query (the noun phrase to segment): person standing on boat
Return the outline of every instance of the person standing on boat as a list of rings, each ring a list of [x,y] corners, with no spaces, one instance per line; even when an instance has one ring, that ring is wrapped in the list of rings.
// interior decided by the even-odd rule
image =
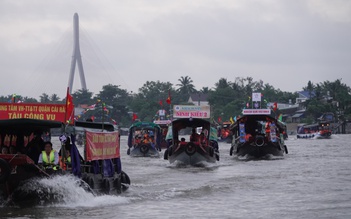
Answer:
[[[196,131],[194,127],[192,130],[192,133],[190,137],[190,142],[196,142],[196,144],[199,140],[200,136]]]
[[[25,153],[37,164],[41,152],[44,148],[44,142],[41,137],[40,132],[34,132],[36,133],[32,133],[31,138],[32,136],[32,140],[27,144]]]
[[[38,162],[39,165],[43,165],[46,168],[50,168],[51,166],[53,170],[57,170],[58,168],[59,161],[59,157],[58,153],[54,150],[53,151],[52,143],[50,142],[45,142],[44,145],[44,152],[43,150],[39,157]]]

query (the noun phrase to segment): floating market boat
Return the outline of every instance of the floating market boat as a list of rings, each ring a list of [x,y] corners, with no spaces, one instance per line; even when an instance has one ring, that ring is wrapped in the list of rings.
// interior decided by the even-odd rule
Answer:
[[[39,194],[43,191],[32,191],[27,189],[28,184],[32,180],[39,178],[49,178],[53,175],[62,175],[69,174],[77,176],[76,178],[80,185],[88,191],[96,193],[100,192],[107,193],[114,189],[117,193],[127,189],[130,182],[129,177],[121,169],[119,154],[119,136],[118,132],[114,132],[109,133],[105,132],[99,133],[90,132],[84,130],[86,136],[91,136],[85,138],[85,159],[80,156],[79,152],[75,146],[75,131],[80,132],[78,127],[88,127],[77,123],[77,126],[65,125],[64,121],[74,121],[67,117],[67,104],[40,104],[18,103],[0,103],[0,125],[1,147],[5,148],[9,147],[8,153],[4,149],[0,155],[0,193],[1,199],[6,201],[6,203],[22,206],[34,205],[48,201],[55,196]],[[63,143],[59,146],[61,154],[60,161],[60,166],[55,167],[38,165],[39,157],[42,153],[45,142],[51,141],[51,133],[52,129],[59,129],[63,133],[70,130],[72,134],[71,137],[72,141],[68,149],[66,144],[67,136],[61,134],[60,139]],[[106,178],[113,185],[108,191],[107,187]],[[82,175],[84,180],[79,180]],[[110,167],[109,171],[105,172]],[[67,151],[71,153],[64,153]]]
[[[129,188],[130,182],[130,178],[122,169],[120,157],[120,134],[115,128],[113,124],[108,123],[86,122],[80,122],[76,121],[74,126],[66,128],[67,133],[72,133],[70,137],[75,138],[75,135],[80,134],[83,138],[85,143],[84,146],[84,158],[77,156],[71,161],[72,165],[72,172],[76,175],[80,175],[83,181],[85,181],[96,194],[119,194]]]
[[[247,155],[257,158],[263,157],[267,155],[282,156],[288,153],[288,149],[284,142],[285,126],[278,120],[271,116],[271,112],[270,109],[243,109],[243,116],[236,121],[231,127],[233,134],[233,141],[232,145],[230,149],[230,155],[244,156]]]
[[[170,164],[176,161],[178,161],[182,163],[192,165],[196,165],[205,162],[214,163],[219,160],[219,155],[217,137],[217,129],[211,126],[210,122],[204,119],[196,118],[181,118],[173,121],[169,130],[172,134],[167,134],[168,136],[172,136],[172,140],[170,142],[170,146],[164,153],[164,159],[169,160]],[[183,136],[188,130],[192,130],[191,135]]]
[[[154,123],[150,122],[137,122],[132,124],[129,130],[128,143],[128,147],[127,154],[133,157],[159,157],[159,151],[161,151],[161,146],[160,146],[162,135],[160,126]]]
[[[330,123],[326,121],[320,121],[320,122],[313,124],[305,125],[299,125],[297,128],[297,138],[306,139],[330,139],[332,135],[332,132]]]

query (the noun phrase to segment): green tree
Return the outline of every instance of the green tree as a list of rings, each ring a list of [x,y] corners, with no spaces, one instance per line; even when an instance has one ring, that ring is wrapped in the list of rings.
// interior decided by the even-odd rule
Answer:
[[[60,103],[61,101],[60,100],[60,96],[59,98],[57,94],[52,94],[50,97],[50,101],[53,103]]]
[[[107,108],[108,112],[109,113],[103,114],[107,117],[112,120],[112,119],[122,125],[126,123],[127,121],[122,119],[128,117],[128,110],[127,106],[131,99],[127,90],[123,89],[122,89],[117,85],[108,84],[103,86],[102,91],[98,94],[96,96],[97,99],[101,100],[103,104],[106,104],[103,107]]]
[[[168,97],[168,93],[171,93],[172,104],[178,102],[179,97],[172,88],[172,84],[169,82],[151,81],[147,81],[140,89],[139,87],[139,92],[133,96],[133,99],[129,106],[131,112],[137,112],[139,119],[143,121],[151,121],[155,118],[157,113],[159,109],[164,109],[168,112],[170,112],[170,106],[165,102]]]
[[[184,102],[188,100],[190,95],[191,94],[197,92],[194,85],[193,84],[193,80],[188,76],[184,76],[186,77],[181,76],[181,78],[177,80],[181,83],[175,85],[179,87],[177,90],[176,90],[181,97],[181,102]]]
[[[44,93],[39,97],[40,99],[40,103],[50,103],[50,98],[48,94]]]
[[[87,89],[80,89],[78,90],[72,94],[74,104],[77,106],[80,104],[89,104],[89,105],[94,103],[94,100],[92,99],[93,95],[94,94]]]

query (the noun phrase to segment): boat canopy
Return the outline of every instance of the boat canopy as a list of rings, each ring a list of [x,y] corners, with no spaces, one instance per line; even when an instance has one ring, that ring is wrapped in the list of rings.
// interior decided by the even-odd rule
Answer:
[[[161,131],[161,127],[158,125],[152,122],[137,122],[133,124],[132,124],[129,129],[128,144],[129,148],[133,146],[133,138],[135,138],[136,132],[137,131],[151,131],[154,136],[156,143],[157,146],[160,145],[161,141],[161,135],[162,137]]]
[[[85,128],[89,129],[102,130],[111,131],[115,131],[115,127],[111,124],[110,123],[106,123],[88,122],[84,122],[76,121],[74,126],[76,130],[84,129]]]
[[[21,118],[19,119],[12,119],[0,120],[0,127],[1,133],[9,134],[13,134],[20,133],[24,135],[29,135],[33,132],[41,132],[48,131],[52,128],[61,128],[65,125],[61,122],[48,120],[30,119]]]
[[[273,117],[269,115],[260,115],[256,114],[258,115],[246,115],[238,119],[230,128],[232,131],[233,129],[235,134],[235,130],[237,130],[240,123],[253,124],[256,122],[261,121],[263,122],[268,121],[273,121],[279,129],[283,131],[286,129],[286,125]]]
[[[210,134],[206,136],[208,140],[212,134],[211,125],[211,123],[210,122],[204,119],[196,118],[180,118],[182,119],[177,119],[172,122],[172,133],[173,139],[178,141],[179,135],[179,131],[188,127],[193,128],[203,127],[202,128],[202,130],[207,130]],[[214,139],[212,140],[216,140],[216,141],[218,140]]]

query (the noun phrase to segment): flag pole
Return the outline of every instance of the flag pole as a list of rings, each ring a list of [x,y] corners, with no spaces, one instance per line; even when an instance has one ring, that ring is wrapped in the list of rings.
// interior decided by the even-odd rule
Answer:
[[[68,107],[68,101],[69,87],[67,87],[66,99],[66,103],[65,118],[64,123],[67,123],[67,119]]]

